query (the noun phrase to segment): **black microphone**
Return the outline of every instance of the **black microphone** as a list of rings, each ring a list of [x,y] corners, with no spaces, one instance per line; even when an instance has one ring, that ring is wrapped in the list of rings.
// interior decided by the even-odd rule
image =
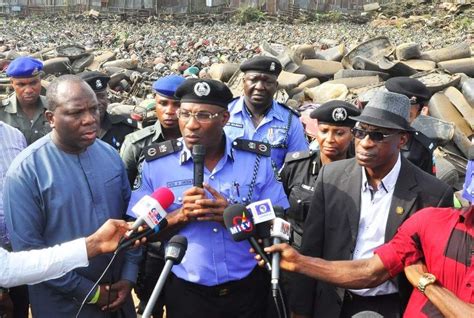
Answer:
[[[169,241],[165,249],[165,265],[163,269],[147,304],[142,317],[145,318],[150,318],[154,307],[157,300],[162,290],[171,269],[173,265],[179,264],[182,260],[186,252],[188,243],[186,237],[179,235],[174,235]]]
[[[148,237],[156,233],[165,228],[168,224],[167,218],[163,218],[159,223],[152,228],[148,228],[148,229],[141,232],[135,233],[127,237],[124,237],[120,242],[120,244],[114,253],[116,254],[129,247],[134,244],[135,240],[140,240],[144,237]]]
[[[256,228],[253,222],[252,215],[243,204],[236,204],[227,207],[224,211],[223,217],[225,225],[232,237],[236,242],[247,240],[258,255],[259,254],[264,261],[266,269],[271,272],[271,268],[270,262],[267,256],[262,249],[255,238],[256,232]]]
[[[273,245],[279,244],[283,241],[288,241],[290,236],[290,227],[291,229],[290,223],[286,221],[281,218],[274,218],[273,224],[271,232],[271,236],[273,237]],[[280,266],[280,253],[273,253],[272,258],[271,284],[272,288],[272,293],[275,298],[277,296],[279,280]]]
[[[194,186],[202,188],[203,187],[204,175],[204,166],[205,148],[203,145],[197,144],[192,147],[192,156],[194,165],[193,170],[194,175],[193,176],[193,184]]]

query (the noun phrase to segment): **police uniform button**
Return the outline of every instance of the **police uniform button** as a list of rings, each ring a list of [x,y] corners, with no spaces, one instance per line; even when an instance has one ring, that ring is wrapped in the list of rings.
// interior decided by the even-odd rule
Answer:
[[[238,144],[235,140],[233,143],[233,146],[236,146]]]
[[[37,134],[38,132],[38,130],[35,130],[34,133]]]
[[[215,179],[215,176],[210,176],[210,179],[213,180]]]
[[[300,199],[298,199],[297,202],[299,204],[301,204],[302,200]]]
[[[182,202],[182,197],[178,197],[178,202]]]
[[[178,147],[181,147],[182,146],[182,142],[178,141],[177,144]]]
[[[247,198],[245,197],[241,200],[244,202],[248,201],[247,200]]]
[[[218,232],[218,229],[217,228],[213,228],[213,232],[216,233]]]

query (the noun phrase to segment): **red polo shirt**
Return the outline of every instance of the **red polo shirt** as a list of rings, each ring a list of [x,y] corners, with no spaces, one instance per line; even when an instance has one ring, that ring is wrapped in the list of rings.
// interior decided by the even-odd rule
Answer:
[[[413,215],[401,226],[393,239],[379,248],[375,252],[381,259],[385,267],[393,277],[403,271],[404,267],[423,259],[429,272],[435,275],[439,283],[465,302],[474,303],[474,272],[473,268],[474,254],[474,205],[469,208],[462,210],[458,210],[451,208],[426,208]],[[443,317],[436,307],[421,293],[416,288],[412,294],[405,312],[404,317]]]

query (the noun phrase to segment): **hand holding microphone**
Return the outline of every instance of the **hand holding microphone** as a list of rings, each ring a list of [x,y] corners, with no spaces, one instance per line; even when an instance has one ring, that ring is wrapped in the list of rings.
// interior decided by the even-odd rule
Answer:
[[[136,221],[133,223],[132,228],[122,239],[119,243],[119,248],[114,252],[117,253],[133,244],[136,240],[140,240],[142,238],[158,232],[167,226],[168,223],[166,218],[167,212],[164,210],[169,207],[174,201],[174,195],[167,187],[161,187],[156,190],[149,196],[147,195],[140,199],[132,208],[132,212],[134,212],[137,217]],[[138,228],[145,224],[150,228],[142,232],[132,235]]]
[[[290,227],[291,229],[290,223],[280,218],[274,218],[273,225],[271,231],[271,236],[273,239],[273,245],[279,244],[283,241],[289,241],[290,235]],[[277,296],[279,280],[280,266],[280,253],[272,253],[272,267],[271,278],[272,292],[274,297]]]

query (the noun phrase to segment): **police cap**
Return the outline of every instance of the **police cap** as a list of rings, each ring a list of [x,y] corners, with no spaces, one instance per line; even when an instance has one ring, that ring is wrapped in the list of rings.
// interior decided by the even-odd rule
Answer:
[[[175,99],[176,99],[175,94],[177,89],[185,80],[186,79],[182,76],[176,75],[167,75],[169,76],[162,77],[155,81],[152,86],[156,93],[166,98]]]
[[[209,104],[219,106],[227,109],[229,103],[233,100],[233,96],[229,88],[223,83],[219,81],[208,79],[199,79],[191,78],[185,80],[178,88],[175,95],[182,103],[191,102],[189,103]]]
[[[87,72],[84,72],[77,75],[86,82],[92,88],[94,92],[101,92],[105,90],[110,79],[111,78],[107,75],[103,73],[96,71],[91,71]]]
[[[282,70],[282,66],[278,59],[272,57],[264,56],[256,56],[246,61],[241,64],[240,69],[243,72],[253,71],[271,74],[276,76],[278,76]]]
[[[416,79],[407,77],[394,77],[387,80],[385,84],[385,87],[388,91],[396,93],[407,96],[410,100],[411,104],[418,104],[430,100],[431,94],[425,85],[420,81]]]
[[[349,116],[356,116],[360,115],[361,111],[353,105],[347,102],[338,100],[332,100],[323,104],[319,107],[310,113],[310,118],[317,119],[319,123],[323,123],[331,125],[340,126],[345,126],[352,127],[355,125],[355,121],[349,118]]]
[[[6,71],[6,74],[11,77],[18,78],[24,78],[33,77],[39,75],[43,67],[43,63],[39,60],[28,57],[19,57],[12,61],[9,65]]]

